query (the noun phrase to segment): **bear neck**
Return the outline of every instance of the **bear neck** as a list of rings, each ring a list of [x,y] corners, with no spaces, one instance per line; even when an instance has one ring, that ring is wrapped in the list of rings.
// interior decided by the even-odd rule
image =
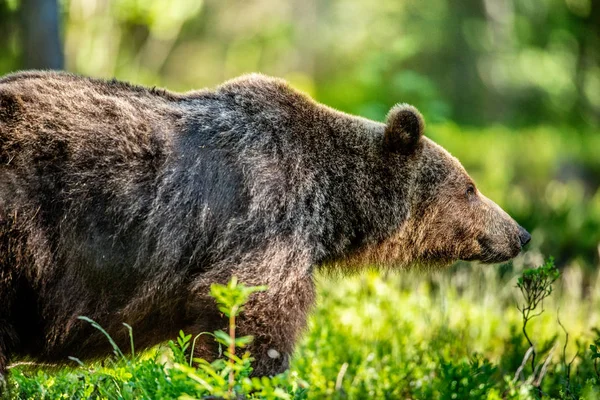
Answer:
[[[408,218],[410,207],[410,190],[414,177],[417,159],[413,157],[400,157],[387,153],[383,148],[384,124],[327,109],[324,120],[328,129],[326,145],[322,139],[318,156],[324,162],[319,163],[326,171],[326,179],[321,188],[321,193],[327,200],[323,205],[323,211],[321,215],[323,257],[319,260],[321,264],[335,264],[352,256],[364,248],[380,242],[394,234]]]

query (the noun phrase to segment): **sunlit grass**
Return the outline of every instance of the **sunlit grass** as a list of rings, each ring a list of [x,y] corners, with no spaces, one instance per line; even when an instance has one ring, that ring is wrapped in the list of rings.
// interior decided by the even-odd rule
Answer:
[[[411,396],[440,396],[440,387],[447,382],[440,381],[440,365],[444,363],[468,363],[476,353],[498,366],[497,377],[513,375],[520,364],[528,346],[521,332],[521,314],[515,306],[520,299],[516,283],[516,271],[511,279],[499,279],[496,268],[491,266],[461,267],[455,272],[441,272],[431,276],[414,274],[384,275],[372,273],[339,281],[335,279],[322,279],[318,307],[311,321],[311,329],[299,350],[293,369],[311,384],[311,396],[351,394],[352,398]],[[551,341],[562,349],[564,335],[557,322],[557,314],[568,330],[571,338],[566,354],[571,357],[577,352],[574,337],[590,342],[594,335],[590,321],[598,320],[598,298],[581,298],[566,291],[563,281],[556,284],[556,292],[544,303],[545,311],[540,317],[533,319],[528,331],[540,348]],[[346,364],[342,387],[335,391],[335,383],[344,364]],[[556,350],[552,359],[553,365],[559,368],[561,352]],[[555,386],[559,381],[550,371],[545,378]],[[593,294],[599,288],[590,288]]]
[[[470,398],[535,398],[535,390],[522,382],[511,383],[528,347],[521,330],[522,320],[516,304],[522,300],[515,283],[520,271],[504,267],[504,277],[500,279],[499,266],[462,266],[432,274],[385,274],[370,271],[354,277],[336,278],[322,276],[318,277],[319,297],[307,331],[298,349],[290,372],[276,380],[289,398],[435,398],[444,399],[469,393]],[[195,393],[194,370],[173,371],[173,355],[157,348],[132,361],[89,365],[77,369],[49,370],[21,367],[12,370],[11,384],[18,393],[34,398],[79,398],[101,393],[97,387],[114,388],[103,392],[113,394],[105,398],[134,398],[150,388],[168,399]],[[582,293],[583,273],[573,268],[566,271],[555,284],[553,293],[544,303],[544,314],[529,321],[528,332],[536,346],[540,360],[544,360],[550,348],[555,347],[541,386],[543,393],[559,397],[565,386],[563,352],[565,336],[557,321],[557,315],[571,336],[566,351],[567,362],[579,352],[573,364],[571,382],[580,395],[598,389],[588,347],[597,336],[593,330],[600,318],[599,281],[593,278],[587,279],[590,285]],[[531,376],[531,369],[526,365],[523,377]]]

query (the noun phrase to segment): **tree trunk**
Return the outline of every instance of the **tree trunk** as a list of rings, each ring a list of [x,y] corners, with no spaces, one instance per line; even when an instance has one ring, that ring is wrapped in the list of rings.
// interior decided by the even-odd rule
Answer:
[[[63,58],[63,53],[60,35],[60,26],[58,5],[56,0],[22,0],[21,11],[21,27],[23,42],[23,67],[27,69],[62,69],[64,65]]]

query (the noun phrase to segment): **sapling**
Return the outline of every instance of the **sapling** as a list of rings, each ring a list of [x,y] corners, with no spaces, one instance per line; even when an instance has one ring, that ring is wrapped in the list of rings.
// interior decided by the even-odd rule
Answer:
[[[252,340],[252,336],[245,336],[236,338],[236,318],[243,310],[244,305],[252,294],[257,292],[266,290],[267,286],[259,286],[249,287],[239,283],[234,275],[227,285],[215,284],[211,285],[211,295],[216,301],[219,309],[223,314],[229,318],[229,333],[219,330],[214,332],[217,341],[225,346],[229,349],[225,354],[228,360],[229,372],[229,395],[233,394],[235,382],[235,376],[239,368],[235,368],[242,360],[234,354],[237,347],[243,347],[249,344]]]
[[[522,331],[529,345],[528,349],[521,365],[515,375],[514,379],[516,382],[529,358],[531,360],[532,380],[538,387],[541,383],[541,379],[546,370],[550,355],[546,359],[537,379],[535,379],[536,372],[536,358],[537,352],[534,344],[527,332],[528,323],[534,318],[540,315],[544,312],[543,303],[544,299],[551,295],[553,289],[552,285],[556,280],[560,274],[554,263],[554,259],[551,256],[543,265],[537,268],[525,270],[522,275],[517,281],[517,287],[519,288],[524,300],[523,304],[517,307],[521,313],[523,322]]]

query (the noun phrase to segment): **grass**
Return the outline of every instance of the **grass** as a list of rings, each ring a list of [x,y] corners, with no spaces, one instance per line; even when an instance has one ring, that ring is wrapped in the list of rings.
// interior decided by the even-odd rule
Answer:
[[[523,360],[530,346],[523,332],[523,298],[517,284],[528,276],[512,266],[497,267],[464,265],[432,275],[367,273],[349,278],[319,277],[319,299],[308,330],[287,373],[271,379],[249,379],[250,360],[240,348],[235,356],[211,364],[195,361],[192,368],[184,350],[192,344],[191,336],[182,334],[178,341],[134,357],[118,355],[104,362],[57,370],[23,366],[12,368],[7,398],[63,399],[82,398],[130,399],[145,398],[202,398],[210,394],[232,398],[241,393],[256,398],[338,399],[401,398],[436,399],[483,398],[487,399],[582,398],[600,398],[598,378],[594,364],[600,354],[593,344],[599,334],[593,330],[600,320],[600,282],[596,279],[588,280],[585,293],[583,274],[574,267],[564,271],[553,285],[553,290],[536,311],[544,310],[543,314],[527,320],[527,332],[536,349],[537,361],[532,370],[531,358]],[[224,346],[229,344],[226,332],[219,335]],[[234,301],[226,306],[236,314]],[[569,335],[568,343],[561,324]],[[243,347],[245,340],[241,340],[238,347]]]

